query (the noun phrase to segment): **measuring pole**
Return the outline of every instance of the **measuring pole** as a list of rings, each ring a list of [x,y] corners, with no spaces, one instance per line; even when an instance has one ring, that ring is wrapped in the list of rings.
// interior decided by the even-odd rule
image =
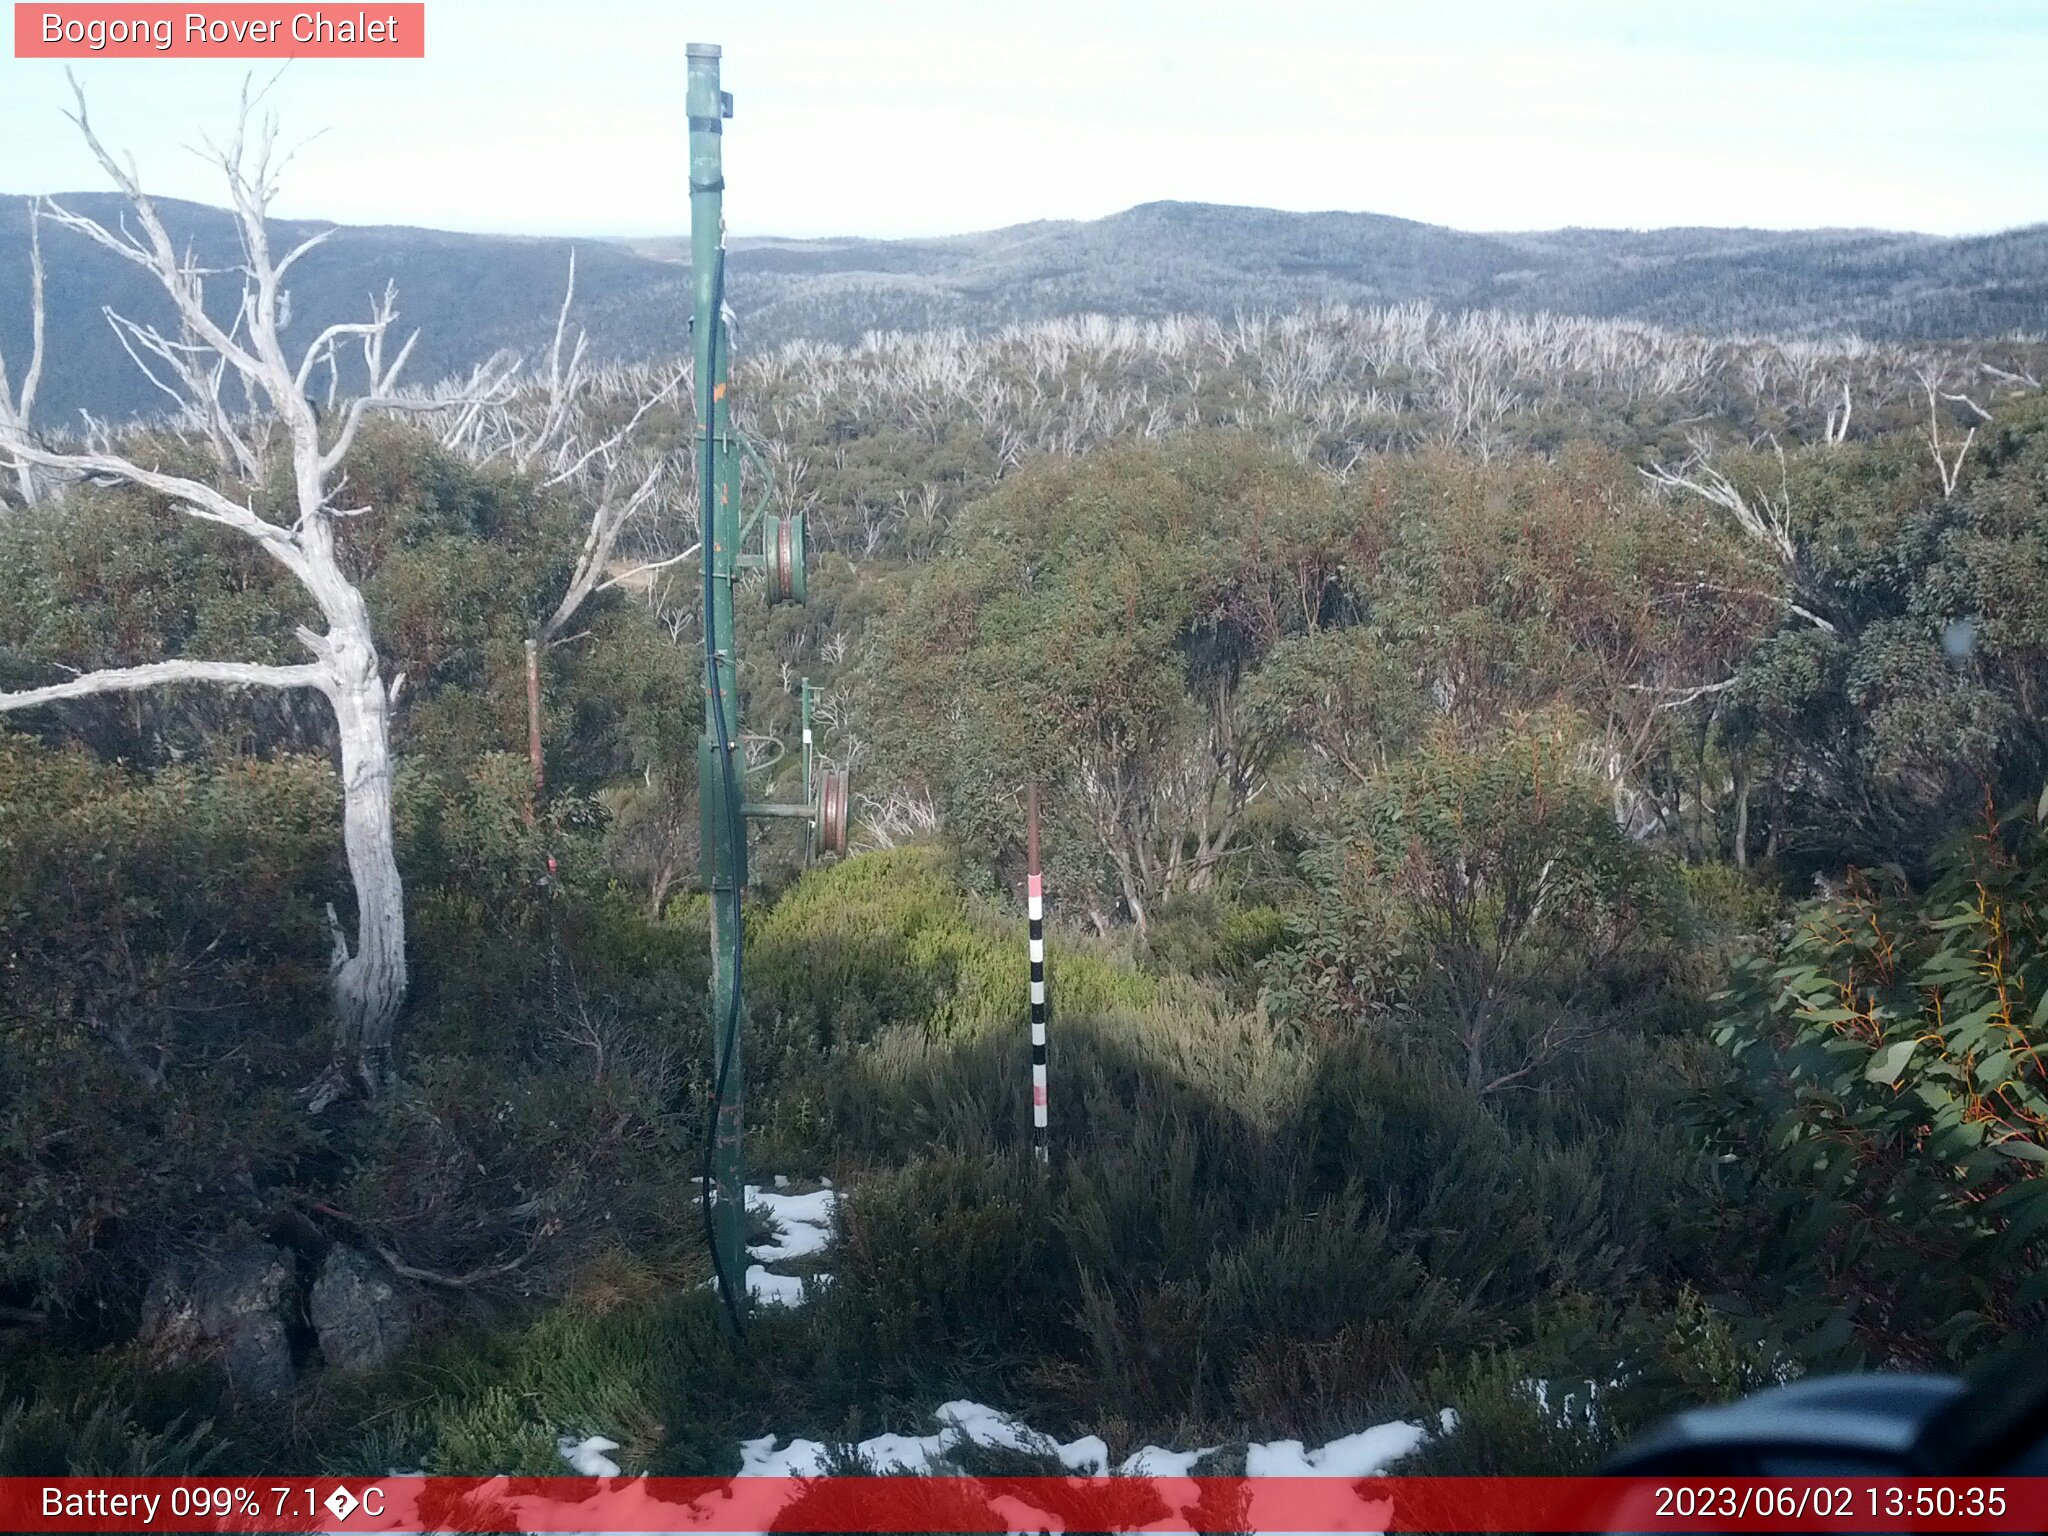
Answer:
[[[692,330],[705,612],[704,729],[699,741],[700,831],[705,884],[710,894],[714,1092],[718,1097],[710,1168],[716,1199],[711,1218],[714,1259],[730,1305],[737,1307],[744,1296],[746,1257],[741,1133],[744,1082],[740,1058],[740,893],[744,885],[746,853],[738,745],[739,705],[734,646],[733,603],[739,528],[739,460],[731,434],[728,394],[729,342],[723,319],[722,119],[731,116],[731,99],[720,88],[720,47],[693,43],[686,47],[693,305]]]
[[[803,803],[808,807],[814,803],[813,773],[814,759],[813,710],[814,687],[806,676],[800,680],[800,693]],[[814,822],[807,831],[806,857],[815,852],[818,839],[816,826]]]
[[[1027,905],[1030,976],[1030,1004],[1033,1123],[1033,1145],[1036,1158],[1042,1164],[1048,1161],[1047,1037],[1047,1006],[1044,962],[1043,895],[1040,868],[1039,805],[1038,785],[1034,780],[1027,788]]]

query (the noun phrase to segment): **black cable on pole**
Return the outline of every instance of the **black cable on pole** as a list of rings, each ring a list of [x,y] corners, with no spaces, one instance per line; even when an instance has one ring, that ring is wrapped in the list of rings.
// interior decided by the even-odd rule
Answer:
[[[735,875],[743,832],[736,779],[731,759],[723,686],[718,664],[713,625],[715,578],[713,548],[716,517],[715,455],[716,405],[714,397],[700,448],[700,560],[703,571],[706,655],[709,694],[727,804],[729,844],[734,853]],[[704,1145],[700,1191],[704,1229],[720,1294],[736,1336],[745,1336],[744,1322],[733,1278],[726,1274],[712,1211],[716,1140],[738,1035],[741,1004],[742,906],[738,879],[733,880],[731,927],[733,960],[729,1009],[718,1039],[718,1061]],[[700,393],[714,388],[723,318],[724,249],[721,245],[712,271],[711,335],[708,351],[710,377],[696,383]],[[715,854],[712,863],[714,889],[718,872]],[[744,1183],[739,1197],[744,1207]]]

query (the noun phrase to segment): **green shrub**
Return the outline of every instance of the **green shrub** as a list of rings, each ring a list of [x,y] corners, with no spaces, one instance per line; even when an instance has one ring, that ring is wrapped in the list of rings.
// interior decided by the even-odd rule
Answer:
[[[2048,1279],[2037,1241],[2048,1221],[2047,1083],[2039,1057],[2048,1028],[2048,833],[2031,803],[1952,847],[1924,896],[1890,873],[1853,874],[1839,893],[1799,907],[1772,949],[1739,964],[1715,1033],[1741,1074],[1709,1111],[1724,1136],[1726,1181],[1764,1251],[1766,1284],[1786,1288],[1773,1307],[1817,1327],[1822,1317],[1854,1315],[1858,1332],[1878,1358],[1962,1362],[1984,1345],[2048,1318]]]
[[[1242,907],[1212,893],[1192,893],[1172,897],[1155,908],[1143,942],[1143,959],[1146,970],[1160,976],[1185,975],[1221,986],[1237,999],[1248,1000],[1257,987],[1262,961],[1287,940],[1285,914],[1269,905]]]
[[[221,1467],[226,1449],[209,1423],[186,1413],[163,1417],[138,1402],[134,1384],[97,1384],[108,1373],[90,1368],[81,1373],[88,1385],[61,1385],[46,1374],[36,1390],[0,1370],[0,1477],[196,1476]]]
[[[1025,1152],[1002,1155],[934,1153],[892,1171],[874,1170],[849,1192],[840,1207],[840,1238],[833,1257],[833,1282],[813,1305],[840,1350],[884,1389],[935,1379],[992,1384],[1001,1365],[1060,1351],[1071,1279],[1056,1226],[1054,1197]]]
[[[212,1227],[257,1214],[262,1189],[289,1179],[324,1139],[289,1099],[324,1058],[329,1043],[321,896],[333,892],[338,796],[326,765],[302,759],[177,768],[151,778],[0,733],[0,1124],[0,1285],[22,1286],[80,1314],[134,1302],[147,1267]]]

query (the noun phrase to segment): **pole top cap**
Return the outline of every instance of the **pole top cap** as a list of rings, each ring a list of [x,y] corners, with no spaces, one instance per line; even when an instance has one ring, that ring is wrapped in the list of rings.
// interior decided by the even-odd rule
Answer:
[[[693,58],[720,58],[722,54],[721,46],[717,44],[701,43],[688,43],[686,47],[686,56]]]

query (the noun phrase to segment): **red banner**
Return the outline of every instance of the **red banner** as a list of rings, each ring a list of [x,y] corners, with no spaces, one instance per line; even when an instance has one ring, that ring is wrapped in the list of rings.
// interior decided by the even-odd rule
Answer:
[[[16,1532],[379,1532],[590,1531],[896,1533],[933,1532],[1356,1532],[2040,1531],[2048,1528],[2048,1478],[1977,1479],[1529,1478],[747,1478],[293,1478],[258,1476],[216,1479],[100,1478],[0,1479],[0,1529]]]
[[[425,54],[425,4],[418,0],[395,3],[377,0],[365,5],[302,5],[267,3],[201,3],[188,6],[156,3],[19,3],[14,4],[14,49],[16,58],[155,58],[188,57],[423,58]]]

